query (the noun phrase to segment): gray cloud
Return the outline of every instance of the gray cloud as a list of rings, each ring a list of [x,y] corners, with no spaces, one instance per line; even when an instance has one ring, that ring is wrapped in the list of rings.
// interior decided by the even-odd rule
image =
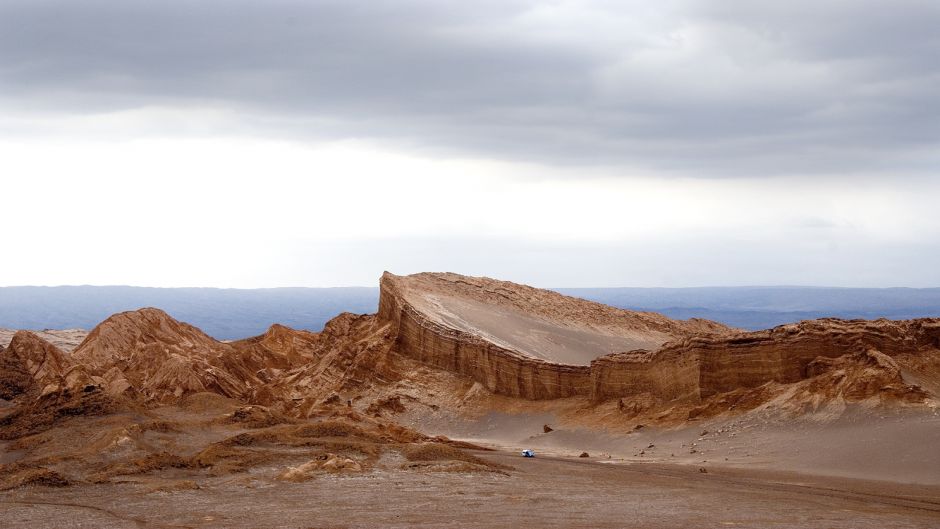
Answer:
[[[664,2],[652,11],[649,3],[595,2],[564,4],[524,1],[441,2],[437,1],[211,1],[193,2],[5,0],[0,9],[0,105],[44,113],[95,113],[157,105],[228,108],[242,116],[243,132],[299,138],[373,138],[431,153],[494,157],[549,163],[615,165],[702,176],[822,173],[845,175],[876,172],[894,176],[935,172],[940,158],[940,99],[935,88],[940,84],[940,5],[933,1],[779,2]]]

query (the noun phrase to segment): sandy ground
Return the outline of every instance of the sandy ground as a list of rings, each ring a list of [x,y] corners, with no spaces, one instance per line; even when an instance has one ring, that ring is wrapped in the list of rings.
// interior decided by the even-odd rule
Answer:
[[[323,400],[309,420],[347,417],[365,431],[303,432],[308,425],[269,411],[244,410],[242,404],[216,395],[200,394],[183,398],[179,406],[142,410],[132,407],[107,415],[68,415],[53,429],[29,438],[0,441],[0,462],[13,474],[26,472],[15,465],[26,462],[69,478],[57,488],[51,479],[23,481],[0,494],[0,528],[144,527],[239,528],[484,527],[666,528],[707,527],[940,528],[940,415],[932,402],[916,408],[864,407],[836,399],[820,399],[813,411],[794,416],[772,402],[752,409],[692,420],[686,407],[630,413],[616,402],[590,403],[583,396],[540,402],[490,395],[474,382],[401,359],[397,381],[362,387]],[[398,435],[394,422],[431,436],[441,435],[498,449],[466,453],[441,452],[445,457],[416,457],[416,445],[435,444],[426,438]],[[358,468],[332,474],[319,466],[305,482],[284,481],[287,474],[328,454],[354,458]],[[522,448],[536,449],[533,460],[518,456]],[[507,339],[541,339],[533,332]],[[499,328],[495,320],[479,323],[488,330]],[[506,332],[522,325],[507,319]],[[163,462],[163,452],[177,457]]]
[[[127,483],[83,486],[60,489],[20,489],[0,495],[0,516],[4,527],[113,528],[223,527],[288,528],[429,527],[544,527],[623,528],[738,527],[921,528],[940,527],[940,487],[890,484],[882,482],[811,477],[792,473],[713,468],[704,474],[695,466],[648,464],[612,465],[590,460],[541,457],[526,460],[510,453],[477,453],[480,457],[515,467],[508,475],[495,474],[376,471],[364,475],[326,476],[302,484],[267,481],[267,468],[239,477],[209,478],[198,483],[198,490],[154,491],[154,483],[168,476],[143,478]]]
[[[551,362],[573,365],[589,365],[593,359],[610,353],[638,349],[655,349],[666,340],[669,336],[653,333],[641,333],[622,330],[620,335],[604,333],[599,330],[577,325],[569,322],[561,323],[537,317],[505,307],[499,307],[472,300],[440,295],[426,295],[423,299],[415,298],[418,302],[422,301],[427,312],[446,325],[484,338],[503,347]]]
[[[631,432],[602,430],[569,423],[553,412],[485,413],[474,419],[454,416],[443,410],[399,417],[402,423],[423,431],[433,431],[457,439],[506,450],[534,449],[543,454],[557,456],[576,456],[585,451],[593,457],[620,463],[654,463],[732,467],[744,469],[794,471],[821,476],[853,478],[940,486],[940,411],[935,409],[881,410],[848,409],[836,417],[821,414],[792,418],[748,414],[705,421],[691,421],[675,427],[645,426]],[[554,431],[544,432],[543,425],[549,425]]]
[[[775,422],[772,418],[748,415],[670,428],[648,426],[631,433],[593,431],[561,424],[553,413],[487,413],[474,418],[437,415],[425,412],[395,416],[426,431],[513,449],[472,452],[475,456],[502,466],[500,471],[449,471],[407,468],[401,455],[389,450],[366,471],[336,474],[322,473],[299,484],[278,479],[285,469],[311,458],[305,447],[281,448],[279,457],[241,471],[220,474],[185,468],[169,468],[115,478],[110,483],[80,483],[61,488],[30,485],[0,493],[0,528],[266,528],[469,527],[674,528],[701,527],[796,528],[940,528],[940,418],[933,412],[878,414],[845,412],[838,420]],[[247,430],[205,422],[172,439],[181,446],[197,446]],[[163,419],[189,420],[216,416],[217,403],[202,413],[169,408],[158,410]],[[97,422],[117,419],[80,419],[90,432],[102,429]],[[521,458],[518,448],[535,448],[537,458]],[[170,434],[148,437],[154,443]],[[590,457],[576,457],[585,450]]]

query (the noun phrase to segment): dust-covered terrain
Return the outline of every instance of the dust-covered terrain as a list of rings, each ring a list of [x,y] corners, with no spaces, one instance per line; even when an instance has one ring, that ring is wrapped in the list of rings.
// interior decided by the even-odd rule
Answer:
[[[33,332],[17,331],[0,354],[0,523],[4,527],[759,527],[940,527],[940,416],[936,407],[940,375],[940,322],[933,320],[889,321],[820,320],[751,333],[700,320],[683,322],[648,313],[631,313],[514,284],[448,274],[384,277],[377,315],[338,314],[319,334],[276,325],[254,338],[223,343],[153,307],[114,315],[92,329],[74,349],[59,347]],[[596,337],[652,336],[663,342],[643,350],[619,350],[615,339],[594,350],[580,332]],[[559,350],[601,353],[586,364],[560,362]],[[536,458],[520,457],[522,448],[534,449]]]

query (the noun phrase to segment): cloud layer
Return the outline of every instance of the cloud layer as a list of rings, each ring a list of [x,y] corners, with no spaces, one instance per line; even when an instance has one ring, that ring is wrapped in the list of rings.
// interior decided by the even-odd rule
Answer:
[[[0,4],[0,108],[8,118],[0,122],[0,136],[54,134],[62,119],[158,108],[226,116],[216,123],[209,120],[186,133],[273,136],[299,140],[370,139],[422,154],[514,160],[547,164],[614,167],[660,175],[762,177],[785,174],[846,178],[874,174],[893,179],[935,173],[940,157],[940,37],[940,4],[931,1],[775,2],[733,1],[709,2],[353,1],[246,1],[8,0]],[[176,121],[149,132],[173,134]]]

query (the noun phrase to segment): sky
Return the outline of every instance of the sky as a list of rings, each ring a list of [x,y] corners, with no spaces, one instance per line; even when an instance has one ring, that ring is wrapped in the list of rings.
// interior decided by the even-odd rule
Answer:
[[[524,1],[266,1],[0,0],[0,285],[122,284],[148,286],[270,287],[375,285],[381,272],[449,271],[494,277],[546,287],[795,285],[940,287],[940,32],[940,4],[934,1]]]

